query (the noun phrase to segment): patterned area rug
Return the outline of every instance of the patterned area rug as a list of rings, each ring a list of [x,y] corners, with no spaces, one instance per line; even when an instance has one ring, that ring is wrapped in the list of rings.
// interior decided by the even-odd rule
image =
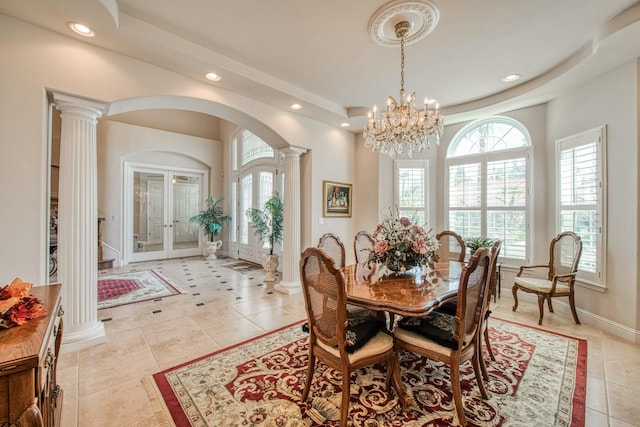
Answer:
[[[146,270],[144,271],[139,271],[99,277],[98,282],[98,309],[111,308],[122,305],[164,297],[183,293],[165,277],[155,270]]]
[[[260,269],[264,268],[259,264],[253,263],[245,261],[238,261],[224,264],[221,266],[230,269],[243,273],[254,270]]]
[[[176,426],[338,426],[341,392],[341,374],[318,362],[308,402],[301,402],[307,359],[307,336],[297,324],[153,375],[157,385]],[[496,360],[488,365],[490,380],[486,383],[491,398],[486,401],[481,398],[470,363],[463,364],[461,373],[463,400],[469,426],[535,425],[540,426],[584,426],[587,341],[491,318],[490,333]],[[449,372],[445,365],[404,352],[401,357],[402,384],[415,402],[404,411],[393,393],[389,397],[385,390],[385,368],[383,364],[361,369],[352,375],[350,418],[353,426],[448,426],[456,422],[450,385]]]

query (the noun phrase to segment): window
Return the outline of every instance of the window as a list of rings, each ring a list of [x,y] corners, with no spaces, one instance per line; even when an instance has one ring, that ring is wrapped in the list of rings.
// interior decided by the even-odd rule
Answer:
[[[446,162],[446,191],[445,200],[446,206],[447,228],[465,237],[483,236],[502,239],[501,257],[517,260],[521,263],[528,260],[529,233],[528,222],[530,206],[529,185],[530,153],[531,148],[530,137],[526,129],[517,121],[504,117],[494,117],[472,123],[463,129],[454,137],[448,150]]]
[[[257,136],[247,130],[243,130],[240,135],[241,156],[242,166],[254,160],[262,158],[274,159],[275,155],[274,149]]]
[[[399,215],[407,217],[417,224],[427,224],[427,177],[427,161],[412,161],[396,160],[395,165],[396,195],[396,206],[398,207]]]
[[[282,180],[278,174],[278,161],[281,156],[276,156],[277,152],[258,136],[245,129],[239,128],[230,136],[230,146],[229,159],[232,172],[229,181],[229,190],[231,206],[231,215],[233,219],[230,229],[229,252],[231,256],[259,263],[266,250],[267,243],[262,241],[256,236],[246,215],[247,208],[263,209],[266,201],[272,196],[274,191],[281,191]]]
[[[556,178],[558,199],[557,204],[557,232],[572,231],[581,237],[583,245],[582,253],[578,267],[580,280],[599,286],[604,286],[605,244],[605,181],[604,160],[605,152],[605,127],[592,130],[556,141]]]

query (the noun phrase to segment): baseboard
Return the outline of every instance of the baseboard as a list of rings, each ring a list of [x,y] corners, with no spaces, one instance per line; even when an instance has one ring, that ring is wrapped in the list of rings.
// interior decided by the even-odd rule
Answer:
[[[600,329],[605,332],[629,342],[636,344],[640,344],[640,331],[611,320],[583,309],[576,307],[576,310],[581,323]],[[553,298],[552,302],[555,313],[561,313],[573,322],[573,317],[568,302],[562,301],[568,298]],[[521,301],[526,301],[537,305],[537,297],[533,294],[528,294],[520,291],[517,298]],[[545,303],[545,310],[547,309]]]

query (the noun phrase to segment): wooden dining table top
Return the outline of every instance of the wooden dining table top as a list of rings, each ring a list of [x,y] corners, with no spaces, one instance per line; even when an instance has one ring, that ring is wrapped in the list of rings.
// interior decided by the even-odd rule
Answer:
[[[346,265],[343,270],[346,279],[347,303],[376,311],[385,311],[405,316],[424,316],[440,305],[442,301],[453,297],[457,294],[460,276],[464,263],[453,261],[435,263],[434,268],[426,272],[401,275],[384,275],[377,271],[372,271],[357,264]]]

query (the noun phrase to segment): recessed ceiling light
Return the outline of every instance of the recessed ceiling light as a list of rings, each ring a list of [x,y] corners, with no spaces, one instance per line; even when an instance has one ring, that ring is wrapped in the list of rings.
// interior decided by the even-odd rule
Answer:
[[[221,76],[216,73],[212,72],[208,72],[210,73],[206,73],[205,76],[208,80],[213,81],[219,81],[221,80]]]
[[[509,75],[508,75],[503,78],[502,79],[503,82],[512,82],[517,80],[522,76],[519,74],[511,74]]]
[[[293,104],[291,104],[290,107],[292,110],[301,110],[303,108],[302,105],[295,103]]]
[[[75,22],[68,22],[67,24],[69,28],[78,34],[87,37],[93,37],[95,34],[93,30],[87,26],[83,24]]]
[[[340,124],[341,127],[346,128],[350,126],[350,123],[346,122],[344,122]]]

